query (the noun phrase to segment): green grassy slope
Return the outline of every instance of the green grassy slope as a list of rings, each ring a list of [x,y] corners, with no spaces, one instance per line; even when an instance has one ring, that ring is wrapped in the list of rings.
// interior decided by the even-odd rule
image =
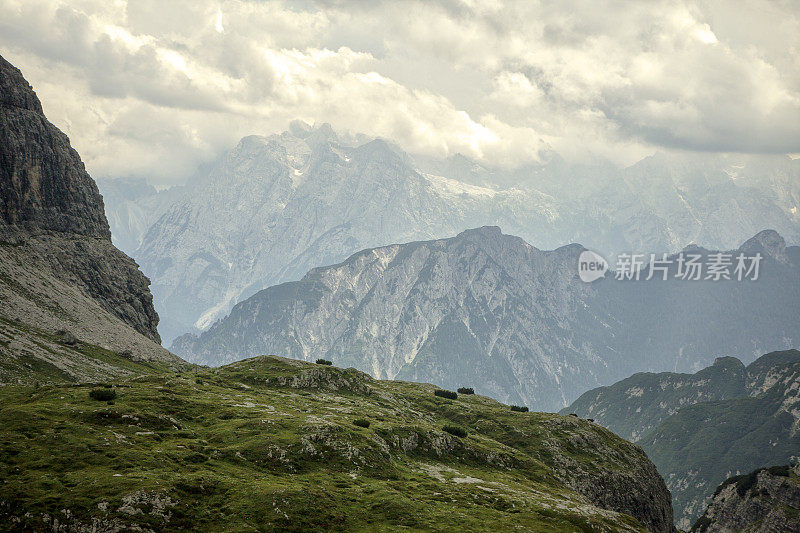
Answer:
[[[434,396],[431,385],[377,381],[359,372],[273,357],[260,357],[217,369],[196,368],[182,373],[153,371],[113,382],[118,395],[113,404],[89,399],[90,384],[0,387],[0,529],[67,527],[181,529],[188,528],[219,531],[332,529],[373,531],[390,530],[487,530],[564,531],[666,529],[670,527],[669,495],[641,449],[586,421],[552,414],[511,412],[507,406],[481,396],[460,396],[455,401]],[[445,425],[466,429],[464,439],[441,430]],[[369,420],[368,429],[352,424],[355,419]]]
[[[71,334],[49,333],[33,326],[23,324],[0,316],[0,387],[10,384],[21,385],[35,385],[59,383],[100,381],[133,376],[169,368],[176,369],[191,366],[186,363],[175,361],[155,361],[142,359],[132,352],[117,352],[77,339]]]

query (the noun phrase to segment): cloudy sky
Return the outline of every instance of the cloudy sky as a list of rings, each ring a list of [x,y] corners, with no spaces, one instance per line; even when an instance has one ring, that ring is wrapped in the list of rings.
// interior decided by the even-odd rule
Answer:
[[[493,165],[513,165],[536,159],[542,149],[552,148],[568,158],[606,157],[624,165],[656,151],[687,150],[710,152],[800,153],[800,1],[635,2],[446,0],[418,2],[314,1],[0,0],[0,54],[20,68],[37,90],[49,118],[69,135],[94,177],[145,176],[160,183],[179,182],[247,134],[280,132],[296,117],[311,123],[329,122],[338,130],[390,138],[412,153],[445,156],[459,152]]]

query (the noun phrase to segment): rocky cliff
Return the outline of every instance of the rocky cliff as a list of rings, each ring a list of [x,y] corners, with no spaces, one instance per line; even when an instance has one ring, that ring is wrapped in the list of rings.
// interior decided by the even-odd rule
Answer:
[[[69,144],[69,139],[45,118],[40,101],[19,70],[0,56],[0,180],[0,223],[31,235],[47,230],[110,240],[110,231],[105,217],[102,199],[94,182],[86,172],[78,154]]]
[[[752,533],[800,532],[800,465],[790,466],[786,465],[759,469],[745,475],[734,476],[721,484],[717,489],[706,511],[693,526],[692,531],[699,533],[725,533],[729,532]]]
[[[40,333],[68,330],[82,340],[115,349],[132,351],[143,357],[176,359],[159,347],[158,318],[153,306],[148,280],[139,270],[135,262],[113,246],[101,195],[67,137],[47,120],[37,97],[18,69],[0,57],[0,243],[0,293],[3,303],[0,315],[17,343],[13,346],[6,340],[1,348],[9,358],[19,357],[34,340],[22,333],[32,327]],[[33,349],[29,356],[38,357]]]

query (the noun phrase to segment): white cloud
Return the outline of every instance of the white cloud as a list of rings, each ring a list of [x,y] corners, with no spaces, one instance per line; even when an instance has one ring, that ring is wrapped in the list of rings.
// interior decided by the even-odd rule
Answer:
[[[511,2],[338,2],[326,3],[121,0],[0,0],[0,53],[20,67],[39,93],[48,116],[68,133],[94,175],[141,174],[162,182],[179,180],[247,134],[282,131],[293,118],[332,123],[335,128],[390,138],[409,151],[441,156],[461,152],[491,164],[515,164],[535,159],[543,147],[551,146],[569,157],[591,152],[626,161],[659,148],[717,151],[800,152],[800,22],[796,9],[767,2],[694,4],[688,2],[608,3],[577,0],[569,3]]]

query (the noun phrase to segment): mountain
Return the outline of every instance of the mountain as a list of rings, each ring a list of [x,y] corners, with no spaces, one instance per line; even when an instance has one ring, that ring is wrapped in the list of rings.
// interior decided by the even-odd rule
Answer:
[[[472,386],[485,395],[543,410],[559,410],[586,390],[643,370],[703,367],[715,353],[727,352],[752,361],[754,350],[788,348],[800,342],[800,248],[787,246],[775,232],[762,232],[733,253],[763,253],[759,280],[685,281],[680,279],[621,281],[610,275],[591,284],[578,279],[578,258],[585,248],[574,244],[551,251],[540,251],[519,238],[502,234],[498,227],[482,227],[448,239],[422,241],[364,250],[336,265],[313,269],[301,280],[271,287],[236,305],[228,316],[198,336],[186,334],[171,345],[174,352],[194,362],[215,365],[264,353],[276,353],[309,361],[321,356],[382,378],[431,382],[446,387]],[[699,255],[711,253],[693,247]]]
[[[106,206],[113,205],[113,209],[105,209],[111,231],[113,244],[121,250],[130,255],[134,254],[141,244],[145,233],[149,228],[171,204],[185,193],[185,187],[174,187],[160,191],[143,179],[131,178],[121,178],[117,179],[99,179],[97,184]]]
[[[720,357],[715,360],[713,365],[693,374],[665,372],[657,373],[637,373],[612,385],[587,391],[568,407],[562,410],[562,414],[575,413],[583,417],[590,418],[624,438],[636,442],[645,434],[681,408],[698,403],[747,396],[748,373],[744,363],[733,357]]]
[[[687,529],[702,512],[714,487],[730,476],[765,466],[784,463],[796,457],[800,444],[800,351],[790,350],[764,355],[746,367],[737,360],[729,357],[718,359],[713,366],[693,375],[668,373],[635,375],[611,386],[587,392],[565,411],[590,418],[624,437],[633,437],[655,463],[671,492],[678,527]]]
[[[167,344],[181,333],[205,329],[229,312],[234,304],[264,288],[300,277],[311,268],[340,262],[359,250],[396,243],[448,237],[468,228],[494,224],[540,247],[553,248],[569,242],[583,242],[606,254],[622,252],[676,252],[689,243],[699,243],[714,249],[730,249],[767,226],[778,231],[791,243],[800,244],[800,161],[778,156],[702,156],[689,154],[655,155],[622,170],[602,160],[583,164],[568,163],[554,153],[544,153],[539,163],[508,169],[486,167],[458,154],[445,160],[409,156],[388,142],[378,139],[349,139],[338,135],[327,123],[313,128],[297,121],[284,134],[247,137],[183,187],[155,193],[142,183],[103,181],[107,212],[117,244],[135,257],[151,280],[157,309],[163,320],[159,329]]]
[[[112,403],[91,399],[92,386],[58,385],[44,388],[0,387],[0,522],[15,530],[101,531],[174,530],[386,531],[402,529],[483,531],[488,529],[531,531],[672,531],[670,498],[664,483],[640,448],[585,420],[552,414],[512,412],[508,406],[477,395],[460,395],[455,399],[438,398],[432,385],[377,381],[360,372],[275,357],[262,357],[215,369],[192,368],[181,373],[157,372],[116,382],[117,387],[101,390],[117,394]]]
[[[340,141],[328,125],[312,130],[302,130],[271,137],[247,136],[203,177],[189,186],[190,191],[170,205],[147,230],[135,255],[152,280],[158,311],[167,319],[162,330],[167,340],[186,331],[205,328],[227,313],[236,302],[276,283],[299,278],[312,267],[341,261],[357,250],[397,242],[448,235],[481,223],[485,218],[505,221],[526,206],[541,206],[540,212],[526,216],[530,224],[546,227],[551,200],[542,194],[535,198],[516,189],[501,191],[469,185],[415,171],[408,157],[381,139],[351,147]]]
[[[710,533],[734,531],[749,533],[780,531],[800,531],[800,466],[784,465],[758,469],[748,474],[729,478],[718,487],[706,511],[694,525],[691,531],[701,533]]]
[[[157,330],[158,316],[153,308],[148,279],[139,271],[135,262],[113,246],[101,196],[67,137],[47,121],[38,98],[19,70],[0,58],[0,253],[0,381],[48,379],[54,376],[82,377],[107,375],[135,363],[130,359],[180,363],[177,358],[162,348]],[[126,353],[128,358],[88,362],[84,352],[90,345],[101,351]]]

